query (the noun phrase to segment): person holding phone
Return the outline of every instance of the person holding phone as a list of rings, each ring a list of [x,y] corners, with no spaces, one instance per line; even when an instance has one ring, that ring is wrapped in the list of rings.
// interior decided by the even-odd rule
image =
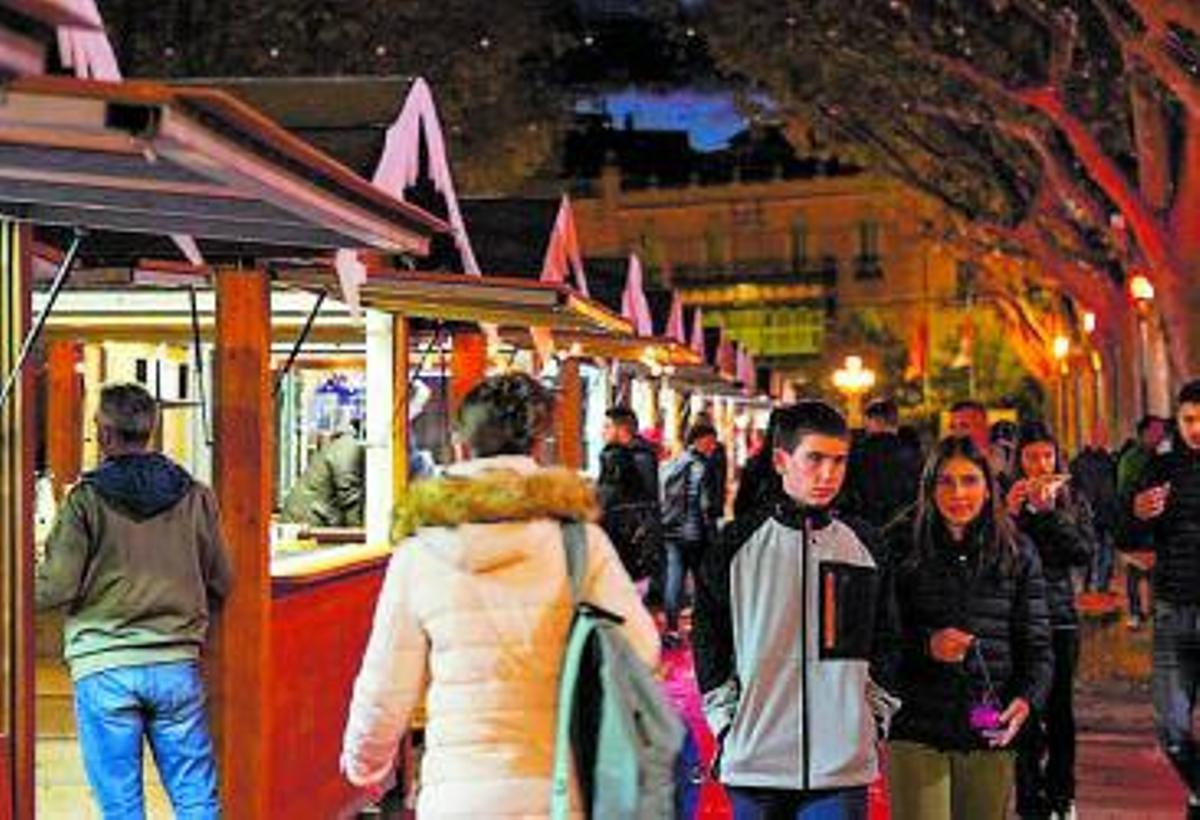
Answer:
[[[1040,561],[1033,546],[1015,530],[1000,498],[987,456],[967,437],[951,437],[936,446],[924,468],[914,520],[891,529],[892,552],[898,563],[895,573],[901,637],[901,655],[895,679],[902,705],[891,728],[889,787],[893,820],[1003,820],[1013,780],[1013,741],[1033,710],[1043,706],[1049,689],[1053,662]]]
[[[1054,663],[1052,682],[1045,710],[1034,712],[1019,742],[1017,761],[1017,812],[1023,819],[1071,818],[1074,799],[1076,730],[1073,707],[1073,685],[1080,647],[1073,569],[1088,566],[1097,541],[1087,500],[1069,486],[1070,475],[1063,471],[1060,449],[1046,424],[1033,420],[1021,425],[1016,454],[1016,475],[1005,502],[1019,532],[1026,536],[1038,550],[1044,572]]]
[[[1200,753],[1192,726],[1197,688],[1200,683],[1200,380],[1193,380],[1182,387],[1177,396],[1177,439],[1171,452],[1156,456],[1150,461],[1133,493],[1128,524],[1132,537],[1148,537],[1157,554],[1153,579],[1154,605],[1153,696],[1156,725],[1161,745],[1189,792],[1187,817],[1200,819]]]

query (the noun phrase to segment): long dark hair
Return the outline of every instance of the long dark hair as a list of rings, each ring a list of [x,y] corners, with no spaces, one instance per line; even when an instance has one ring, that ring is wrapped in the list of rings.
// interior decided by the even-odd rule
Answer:
[[[978,539],[984,560],[998,564],[1007,572],[1015,568],[1016,534],[1006,509],[990,463],[969,438],[948,437],[940,441],[930,453],[923,470],[914,529],[914,549],[911,559],[918,561],[931,557],[946,535],[946,527],[936,503],[935,496],[938,478],[946,463],[955,458],[962,458],[972,463],[983,473],[988,490],[988,496],[978,518],[968,526],[968,538]]]

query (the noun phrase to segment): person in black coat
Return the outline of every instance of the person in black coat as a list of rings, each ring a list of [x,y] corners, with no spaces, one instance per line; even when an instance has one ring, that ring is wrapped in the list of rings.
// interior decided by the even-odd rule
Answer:
[[[602,510],[601,525],[613,543],[627,571],[634,580],[641,580],[656,571],[661,563],[663,548],[662,515],[660,501],[658,458],[654,448],[638,435],[638,418],[629,407],[615,406],[608,411],[604,430],[605,446],[600,454],[600,472],[597,482],[597,494]]]
[[[1051,628],[1054,669],[1046,710],[1035,712],[1022,736],[1017,759],[1017,813],[1023,818],[1036,819],[1070,815],[1075,791],[1075,757],[1076,731],[1073,708],[1073,686],[1080,648],[1073,570],[1088,567],[1096,540],[1089,504],[1069,483],[1070,475],[1063,472],[1060,451],[1047,426],[1034,420],[1021,425],[1015,457],[1015,477],[1007,496],[1007,507],[1018,528],[1035,545],[1042,562]]]
[[[1118,501],[1116,460],[1106,447],[1104,427],[1097,427],[1093,430],[1091,442],[1071,461],[1069,470],[1075,487],[1087,500],[1091,509],[1096,537],[1095,552],[1085,580],[1085,589],[1108,593],[1113,572],[1114,548],[1120,513],[1120,506]]]
[[[770,415],[767,428],[760,449],[747,460],[742,470],[734,503],[734,518],[744,518],[774,503],[782,491],[782,483],[774,462],[774,448],[772,444],[778,425],[778,410],[773,410]]]
[[[922,466],[922,453],[903,441],[898,433],[899,412],[896,403],[889,399],[878,399],[869,403],[864,413],[867,432],[851,450],[845,485],[837,506],[843,514],[861,517],[877,528],[884,528],[895,519],[907,515],[916,501]]]
[[[889,785],[893,820],[1003,820],[1012,783],[1013,755],[1009,747],[1033,710],[1044,705],[1053,669],[1042,567],[1035,548],[1015,531],[999,496],[987,456],[965,437],[945,439],[935,447],[925,466],[915,517],[910,526],[890,527],[901,636],[900,660],[893,679],[903,704],[892,726]]]
[[[1200,818],[1200,747],[1192,727],[1195,702],[1200,685],[1200,379],[1185,384],[1177,396],[1177,433],[1171,452],[1154,456],[1133,486],[1127,523],[1132,538],[1148,538],[1157,556],[1153,575],[1154,611],[1153,695],[1156,727],[1162,746],[1189,792],[1188,818]]]

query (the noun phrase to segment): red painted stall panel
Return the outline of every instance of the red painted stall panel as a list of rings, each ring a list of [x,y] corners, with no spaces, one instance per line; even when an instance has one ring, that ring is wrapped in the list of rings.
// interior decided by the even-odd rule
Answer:
[[[386,558],[317,579],[275,581],[271,614],[271,650],[273,691],[270,696],[272,736],[272,808],[279,817],[312,818],[334,818],[361,801],[362,796],[344,781],[337,766],[352,686],[369,634],[376,601],[386,566]]]

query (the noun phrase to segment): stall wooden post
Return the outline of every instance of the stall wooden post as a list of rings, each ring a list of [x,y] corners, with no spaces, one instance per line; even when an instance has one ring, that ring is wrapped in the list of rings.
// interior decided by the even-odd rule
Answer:
[[[47,343],[46,371],[47,401],[46,427],[47,461],[54,487],[56,498],[62,498],[66,487],[70,486],[78,478],[82,466],[84,430],[83,386],[79,368],[82,362],[82,344],[67,340],[53,340]]]
[[[409,422],[409,356],[410,336],[408,319],[402,315],[394,315],[393,320],[393,404],[392,415],[393,491],[394,497],[399,498],[406,490],[408,485],[410,429]]]
[[[0,674],[0,817],[30,820],[34,817],[35,771],[33,616],[33,410],[31,369],[27,365],[14,391],[0,411],[0,660],[7,672]],[[15,365],[24,336],[30,325],[31,230],[12,221],[0,219],[0,378],[6,377]]]
[[[486,375],[487,357],[487,341],[483,333],[477,330],[463,329],[456,329],[453,335],[451,364],[450,403],[450,410],[452,414],[456,412],[463,399]]]
[[[567,358],[562,364],[560,371],[560,392],[558,397],[556,417],[557,423],[558,458],[561,465],[569,469],[577,470],[582,468],[583,462],[582,424],[583,404],[583,394],[579,360],[575,358]]]
[[[272,406],[270,390],[270,284],[265,271],[238,269],[216,273],[215,413],[214,448],[216,487],[234,579],[233,591],[220,614],[215,667],[212,677],[222,793],[226,812],[231,817],[270,817],[271,750],[270,701],[271,694],[270,631],[269,517],[272,506]]]

